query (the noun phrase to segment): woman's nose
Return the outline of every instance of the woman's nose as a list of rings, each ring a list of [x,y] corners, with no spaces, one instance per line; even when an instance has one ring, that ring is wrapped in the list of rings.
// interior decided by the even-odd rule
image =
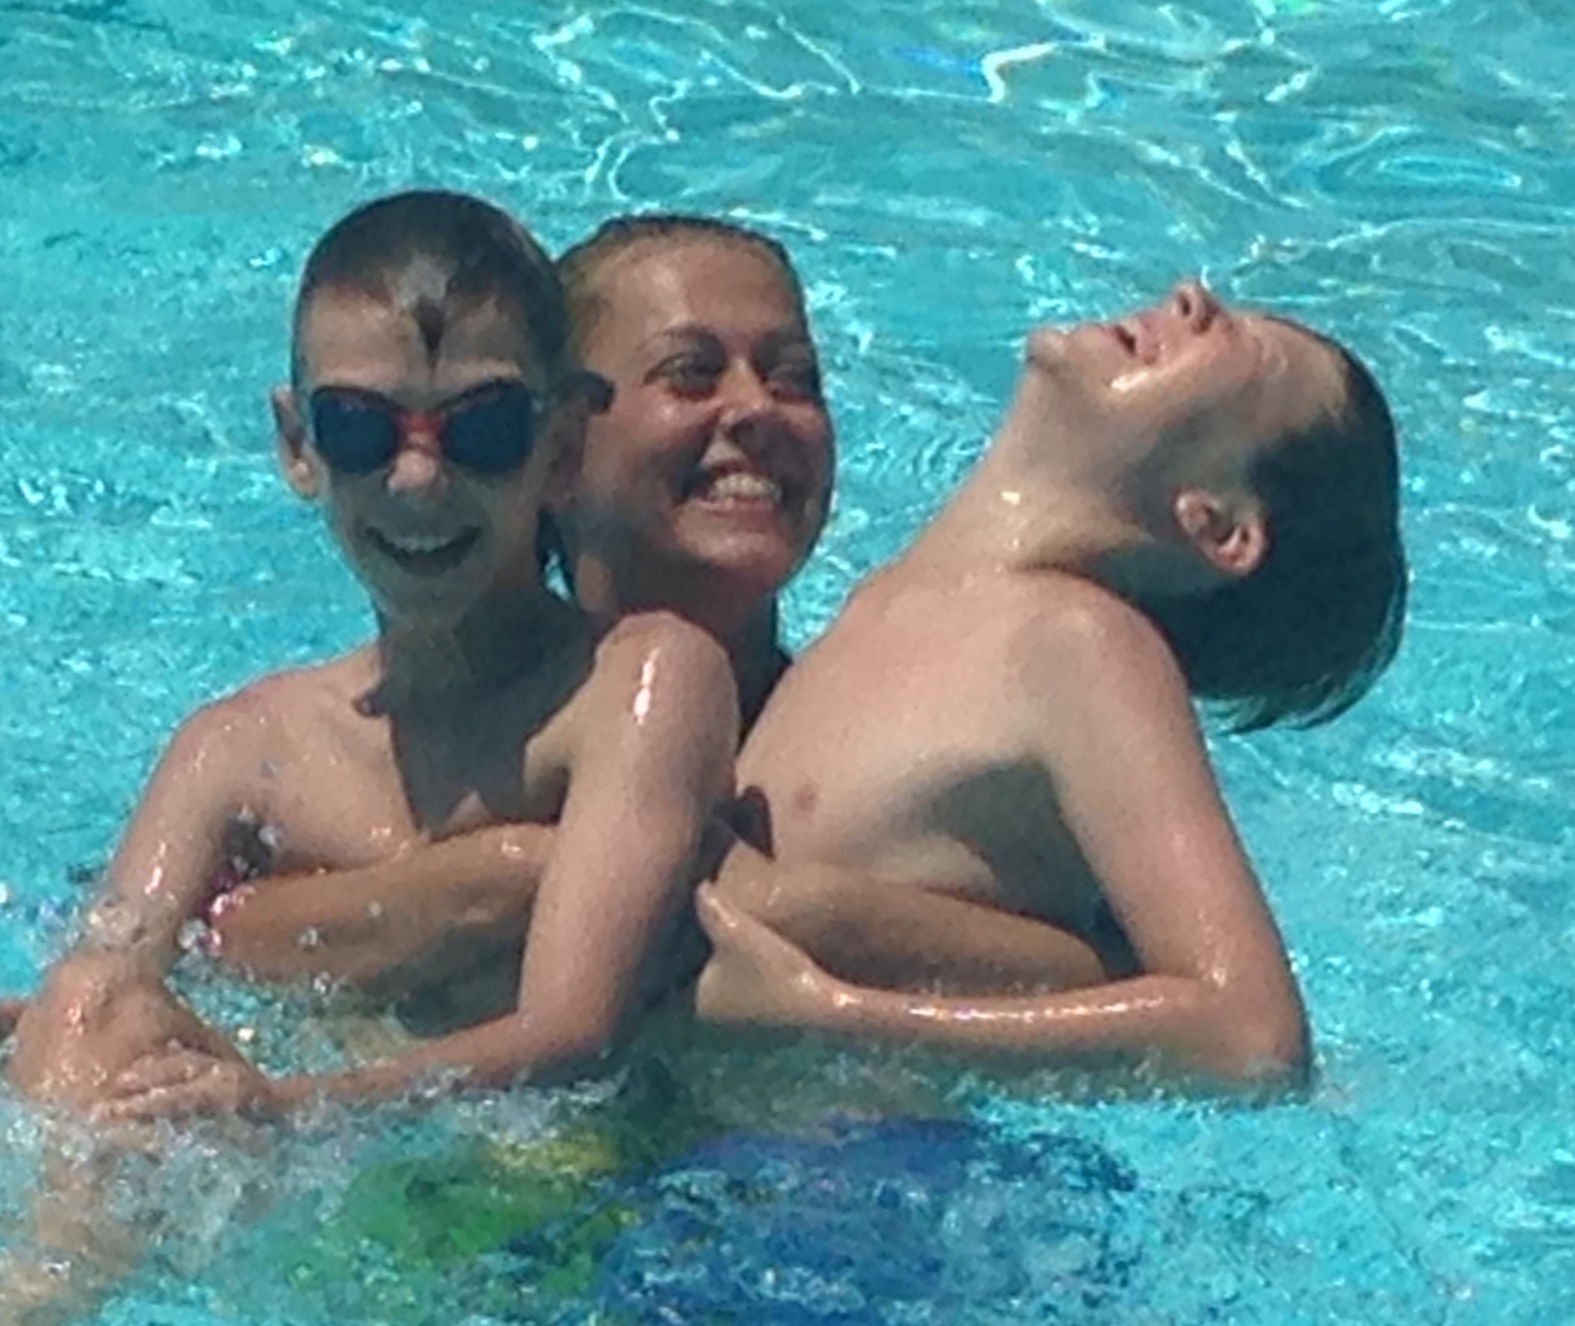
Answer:
[[[725,423],[735,426],[753,420],[772,406],[774,399],[768,385],[750,364],[738,364],[728,370],[721,385],[721,395]]]

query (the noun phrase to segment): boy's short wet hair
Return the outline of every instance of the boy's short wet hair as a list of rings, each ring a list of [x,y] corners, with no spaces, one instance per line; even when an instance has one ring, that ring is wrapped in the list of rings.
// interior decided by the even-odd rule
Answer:
[[[775,267],[792,296],[802,321],[808,321],[803,287],[785,246],[761,232],[735,222],[707,216],[676,213],[652,213],[617,216],[604,222],[589,237],[562,253],[557,262],[568,303],[572,345],[581,351],[608,303],[597,288],[596,278],[609,261],[640,245],[655,247],[705,241],[734,245],[753,251]]]
[[[1262,450],[1249,479],[1265,510],[1269,543],[1264,561],[1250,576],[1206,595],[1144,605],[1171,642],[1194,694],[1219,702],[1232,729],[1243,732],[1285,721],[1308,727],[1334,718],[1359,700],[1393,660],[1401,640],[1407,592],[1407,570],[1399,522],[1399,472],[1396,433],[1390,409],[1371,371],[1344,346],[1297,325],[1333,351],[1340,364],[1344,393],[1340,405],[1309,427]]]
[[[564,373],[570,359],[568,320],[562,286],[552,260],[519,223],[501,209],[471,195],[439,190],[412,190],[378,198],[355,209],[332,226],[313,247],[302,274],[295,305],[292,342],[292,378],[298,385],[302,378],[301,337],[304,316],[315,296],[327,289],[355,291],[383,300],[403,302],[402,288],[419,271],[421,293],[411,309],[435,353],[446,320],[490,302],[506,317],[516,319],[551,376]]]

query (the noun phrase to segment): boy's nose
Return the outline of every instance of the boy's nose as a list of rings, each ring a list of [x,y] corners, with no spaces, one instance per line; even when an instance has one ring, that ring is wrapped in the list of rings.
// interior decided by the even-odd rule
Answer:
[[[1218,314],[1221,307],[1215,297],[1197,279],[1187,279],[1178,283],[1172,292],[1171,299],[1172,308],[1194,334],[1199,334],[1206,330]]]
[[[387,490],[392,494],[429,495],[442,489],[446,477],[446,467],[439,437],[433,431],[411,428],[401,439],[387,476]]]

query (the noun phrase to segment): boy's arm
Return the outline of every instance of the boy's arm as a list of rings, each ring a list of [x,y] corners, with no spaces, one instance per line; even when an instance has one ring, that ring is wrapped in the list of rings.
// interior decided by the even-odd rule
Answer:
[[[719,950],[701,985],[701,1012],[729,1020],[790,1023],[863,1036],[911,1040],[1060,1061],[1092,1056],[1159,1057],[1185,1071],[1234,1080],[1298,1079],[1307,1071],[1308,1043],[1303,1008],[1275,925],[1228,817],[1179,670],[1151,626],[1134,612],[1099,608],[1080,619],[1048,623],[1055,637],[1031,643],[1024,656],[1058,660],[1017,680],[1030,689],[1031,712],[1043,716],[1029,753],[1043,762],[1055,784],[1063,816],[1137,953],[1142,976],[1049,996],[941,998],[857,987],[834,978],[756,921],[708,895],[701,914]]]
[[[456,941],[503,933],[523,939],[535,894],[552,849],[554,828],[539,824],[505,824],[473,830],[383,862],[352,870],[270,878],[220,896],[209,910],[210,945],[217,959],[267,981],[324,978],[338,982],[380,984],[417,965],[424,980],[441,976],[427,965],[435,956],[459,954]]]
[[[173,1029],[213,1054],[228,1054],[227,1042],[191,1017],[164,988],[163,979],[179,952],[180,928],[201,904],[221,861],[225,828],[242,809],[250,721],[232,702],[196,713],[177,731],[153,775],[110,866],[105,894],[88,913],[80,941],[49,973],[40,992],[19,1019],[8,1075],[16,1087],[35,1096],[87,1106],[101,1095],[108,1076],[139,1054],[169,1041]]]
[[[568,797],[529,926],[517,1012],[437,1040],[395,1060],[332,1077],[297,1077],[274,1085],[270,1102],[285,1107],[316,1097],[359,1099],[397,1096],[437,1081],[485,1088],[580,1066],[607,1049],[636,998],[643,967],[692,893],[697,858],[710,813],[730,791],[738,720],[732,673],[721,648],[697,630],[669,617],[626,619],[604,640],[582,710]],[[228,1071],[195,1055],[151,1056],[116,1080],[117,1100],[102,1116],[118,1120],[230,1107]]]

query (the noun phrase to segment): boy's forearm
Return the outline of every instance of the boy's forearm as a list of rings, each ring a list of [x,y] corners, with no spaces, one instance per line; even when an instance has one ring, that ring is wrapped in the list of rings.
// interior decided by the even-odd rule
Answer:
[[[1165,1063],[1184,1072],[1226,1081],[1292,1085],[1305,1080],[1309,1065],[1308,1037],[1298,1008],[1293,1014],[1280,999],[1259,1000],[1213,988],[1199,980],[1157,974],[1048,996],[999,996],[943,998],[858,987],[842,982],[828,983],[805,1008],[807,1023],[823,1031],[1060,1062],[1111,1057],[1140,1060],[1158,1053]]]
[[[1040,994],[943,996],[875,988],[837,979],[818,966],[803,950],[707,885],[696,898],[699,917],[716,950],[697,987],[696,1007],[702,1017],[721,1022],[799,1028],[849,1036],[942,1046],[986,1056],[1058,1064],[1116,1057],[1134,1062],[1156,1056],[1180,1071],[1232,1081],[1294,1082],[1306,1075],[1308,1055],[1307,1034],[1300,1001],[1287,970],[1243,967],[1216,980],[1153,974],[1097,984],[1085,989]]]
[[[419,1091],[505,1088],[524,1078],[536,1080],[568,1071],[592,1060],[604,1047],[604,1039],[554,1041],[542,1036],[529,1019],[516,1012],[506,1016],[432,1041],[401,1057],[336,1075],[291,1077],[275,1083],[274,1099],[280,1108],[291,1109],[315,1100],[350,1102],[394,1099]]]
[[[493,826],[439,842],[397,859],[357,870],[270,879],[219,900],[210,917],[215,955],[254,976],[274,980],[325,978],[351,983],[366,982],[419,962],[459,935],[507,931],[523,936],[542,871],[550,854],[553,830],[546,825]]]
[[[954,994],[1010,994],[1074,989],[1102,983],[1126,973],[1111,969],[1088,941],[1048,923],[913,884],[893,882],[850,870],[816,865],[783,869],[756,853],[737,852],[730,862],[726,893],[833,975],[856,984]]]

